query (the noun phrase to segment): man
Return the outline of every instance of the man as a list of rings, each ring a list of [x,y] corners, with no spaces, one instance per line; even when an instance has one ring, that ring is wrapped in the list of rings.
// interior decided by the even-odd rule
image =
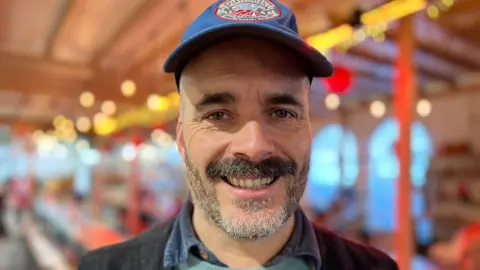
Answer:
[[[299,37],[294,15],[288,8],[273,0],[223,0],[211,5],[186,31],[180,45],[166,61],[165,71],[174,73],[181,96],[180,113],[177,126],[177,146],[186,166],[190,197],[176,218],[151,229],[145,233],[124,243],[88,253],[81,261],[79,269],[141,269],[145,270],[172,269],[221,269],[230,268],[253,269],[382,270],[397,269],[396,263],[383,253],[346,240],[322,228],[314,228],[298,207],[307,182],[312,137],[309,114],[309,93],[312,77],[327,77],[333,73],[331,64],[317,51],[310,47]]]

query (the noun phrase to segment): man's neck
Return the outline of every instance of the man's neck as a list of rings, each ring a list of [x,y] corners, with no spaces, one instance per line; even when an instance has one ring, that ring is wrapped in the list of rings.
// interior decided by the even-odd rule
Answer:
[[[228,235],[209,220],[207,220],[205,214],[200,210],[194,210],[192,221],[195,232],[200,241],[221,261],[231,268],[253,268],[262,266],[269,261],[281,251],[288,241],[294,229],[294,214],[278,231],[272,235],[258,240],[242,240],[234,238]]]

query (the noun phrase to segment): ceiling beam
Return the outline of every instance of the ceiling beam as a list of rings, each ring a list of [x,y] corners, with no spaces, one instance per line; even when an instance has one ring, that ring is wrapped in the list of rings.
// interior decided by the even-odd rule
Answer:
[[[342,104],[350,106],[350,104],[355,104],[378,98],[381,99],[392,94],[392,82],[385,79],[374,78],[365,74],[356,74],[352,83],[351,89],[347,92],[341,95]],[[312,116],[318,116],[323,115],[326,111],[324,105],[324,99],[328,92],[321,79],[317,79],[313,81],[310,97],[310,107]]]
[[[475,70],[480,70],[480,48],[473,45],[453,35],[449,34],[438,25],[426,18],[424,14],[419,14],[415,17],[416,29],[416,38],[420,47],[439,55],[443,58],[455,63],[455,62],[461,65],[468,69]]]
[[[145,44],[150,44],[161,35],[170,26],[170,21],[176,18],[178,14],[173,8],[178,6],[178,1],[154,0],[151,4],[148,9],[142,9],[140,18],[129,25],[119,36],[113,45],[109,47],[107,51],[98,59],[98,66],[102,69],[115,70],[119,72],[126,72],[130,67],[135,56],[139,52],[145,50]]]
[[[76,99],[80,93],[88,90],[97,95],[99,100],[105,100],[124,101],[125,103],[142,104],[146,102],[148,95],[153,93],[160,94],[166,94],[172,91],[176,91],[173,77],[171,75],[151,76],[150,77],[138,75],[129,78],[135,81],[137,85],[137,92],[133,97],[129,98],[123,97],[120,88],[123,81],[127,78],[120,73],[110,72],[96,72],[93,68],[80,65],[67,64],[47,59],[41,59],[3,54],[0,54],[0,88],[15,90],[28,93],[33,92],[39,92],[63,96],[74,96]]]
[[[72,64],[64,63],[48,59],[41,59],[30,57],[19,56],[8,54],[0,54],[0,70],[11,73],[12,70],[19,70],[23,72],[29,72],[36,73],[40,77],[45,74],[50,74],[62,78],[70,78],[80,80],[88,80],[94,77],[95,72],[92,68],[84,66]]]
[[[11,6],[13,2],[11,1],[0,1],[0,44],[4,41],[7,36],[7,32],[9,28],[11,12]]]
[[[105,73],[99,73],[88,85],[88,89],[102,97],[104,99],[112,99],[110,100],[129,102],[138,105],[142,105],[146,103],[149,95],[154,94],[165,95],[176,90],[173,76],[167,75],[163,75],[151,77],[146,77],[141,75],[128,77],[136,83],[136,88],[137,90],[134,96],[127,98],[122,95],[121,90],[121,84],[126,78],[119,74],[109,73],[103,72]]]
[[[480,49],[457,37],[450,35],[438,25],[429,20],[423,13],[415,14],[416,26],[416,37],[420,49],[415,56],[416,65],[419,71],[431,77],[445,81],[452,81],[456,74],[459,74],[467,70],[476,70],[480,69]],[[358,54],[382,61],[392,62],[397,50],[395,44],[390,41],[380,43],[376,43],[370,39],[361,43],[350,50],[354,54]],[[360,6],[366,10],[373,8],[371,1],[365,0],[360,0],[358,4],[349,3],[350,7],[355,9],[355,5]],[[388,32],[388,37],[394,37],[397,23],[393,21]],[[310,36],[319,32],[305,32],[302,34]],[[426,52],[431,50],[434,54]],[[322,31],[327,31],[327,28]]]
[[[94,108],[88,109],[81,107],[77,99],[67,98],[57,95],[57,96],[38,93],[30,93],[15,91],[0,90],[0,117],[6,118],[8,117],[18,119],[44,119],[50,121],[57,115],[61,114],[73,119],[75,119],[80,116],[88,116],[90,117],[99,110],[98,106],[94,106]]]
[[[172,24],[177,25],[173,28],[176,30],[169,33],[171,34],[162,33],[162,41],[158,40],[155,44],[153,44],[147,49],[138,53],[132,60],[130,67],[127,72],[127,74],[134,74],[143,73],[145,68],[149,68],[153,61],[158,61],[158,59],[166,59],[169,53],[173,51],[180,42],[182,32],[183,28],[182,25],[184,24],[179,24],[177,19],[177,23],[173,22]],[[157,72],[160,73],[164,71],[160,70]],[[171,26],[166,29],[172,29]],[[169,38],[165,39],[168,34]]]
[[[418,45],[425,51],[430,51],[438,55],[443,59],[461,66],[467,69],[480,69],[480,49],[457,37],[448,33],[437,24],[433,22],[425,16],[425,12],[421,12],[414,15],[415,19],[415,32]],[[359,0],[359,5],[368,10],[374,7],[371,5],[377,1]],[[390,24],[389,36],[393,36],[398,24],[396,21]],[[456,0],[460,2],[473,2],[477,0]],[[455,8],[458,3],[457,3],[451,8]]]
[[[60,32],[69,30],[65,30],[65,25],[68,19],[71,15],[74,8],[79,1],[64,1],[62,4],[61,10],[54,27],[51,32],[49,39],[48,37],[47,45],[46,58],[53,58],[53,53],[56,47],[59,42]]]
[[[480,7],[478,4],[478,0],[456,0],[453,6],[450,7],[447,12],[445,12],[441,14],[441,18],[455,14],[464,13],[468,13],[472,11],[473,10],[474,11]]]
[[[480,91],[480,85],[475,86],[461,87],[454,87],[446,91],[437,92],[433,93],[427,93],[423,96],[431,100],[436,99],[449,98],[453,95],[458,95],[462,93],[476,92]],[[350,103],[349,109],[349,113],[356,113],[361,112],[368,109],[373,99],[363,100],[359,102],[354,103]],[[392,97],[387,95],[381,100],[386,103],[387,107],[392,105]],[[315,117],[321,117],[326,114],[316,114]]]
[[[395,69],[391,62],[387,63],[379,61],[376,59],[358,55],[360,54],[346,53],[341,53],[335,52],[330,55],[330,57],[333,63],[351,68],[355,73],[359,74],[363,74],[373,78],[374,79],[379,79],[389,81],[395,80]],[[424,84],[433,79],[427,75],[419,73],[417,76],[417,80],[420,85]]]
[[[416,50],[414,58],[414,63],[420,73],[424,74],[433,79],[438,79],[443,81],[452,82],[454,79],[456,74],[460,74],[466,71],[466,69],[458,65],[446,61],[426,52],[420,50]],[[380,43],[369,39],[357,45],[349,50],[350,53],[370,58],[374,60],[386,62],[391,64],[395,63],[398,52],[398,48],[394,42],[389,40]]]
[[[127,65],[129,67],[127,73],[130,74],[143,73],[144,70],[150,68],[153,62],[163,61],[175,48],[180,42],[182,35],[185,30],[201,12],[202,12],[214,1],[210,0],[197,1],[195,0],[185,0],[174,3],[170,3],[162,7],[164,13],[166,13],[162,24],[167,25],[156,37],[146,42],[143,48],[135,53]],[[172,16],[172,14],[176,14],[178,13],[184,14],[184,16]],[[158,70],[157,74],[162,72]]]
[[[107,41],[105,45],[96,53],[93,59],[93,62],[96,67],[99,67],[101,60],[107,56],[109,52],[132,27],[140,21],[144,19],[145,15],[150,11],[155,8],[155,6],[162,2],[161,0],[148,0],[139,8],[137,12],[133,13],[123,24],[123,26],[115,33],[111,39]]]

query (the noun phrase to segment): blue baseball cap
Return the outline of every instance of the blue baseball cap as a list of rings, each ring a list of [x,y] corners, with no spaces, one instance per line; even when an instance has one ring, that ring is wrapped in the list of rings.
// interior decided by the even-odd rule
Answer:
[[[178,86],[182,71],[191,59],[201,51],[214,44],[221,41],[239,37],[251,37],[273,42],[284,46],[303,58],[309,77],[328,77],[333,75],[333,67],[323,54],[310,46],[300,37],[295,16],[289,8],[275,0],[220,0],[211,5],[198,17],[192,23],[183,34],[180,44],[168,57],[164,65],[164,72],[174,74]]]

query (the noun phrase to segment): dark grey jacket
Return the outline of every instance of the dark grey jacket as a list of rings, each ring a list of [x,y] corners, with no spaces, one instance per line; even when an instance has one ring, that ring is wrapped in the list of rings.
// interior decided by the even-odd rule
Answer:
[[[122,243],[105,247],[89,252],[82,258],[78,270],[171,270],[163,268],[163,257],[167,241],[173,224],[173,219],[152,228],[140,235],[132,239]],[[323,228],[316,228],[315,230],[322,260],[322,270],[398,270],[397,264],[389,257],[385,254],[375,249],[351,241],[343,238]]]

